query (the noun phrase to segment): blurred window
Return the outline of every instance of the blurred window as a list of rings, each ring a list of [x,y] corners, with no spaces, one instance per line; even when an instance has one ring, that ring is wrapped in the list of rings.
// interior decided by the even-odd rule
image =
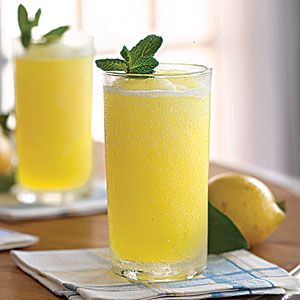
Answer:
[[[181,62],[206,64],[212,66],[214,59],[213,45],[214,33],[214,2],[206,0],[130,0],[126,1],[112,0],[99,1],[95,0],[21,0],[32,16],[39,7],[43,10],[39,27],[35,30],[35,34],[40,34],[56,26],[70,24],[73,28],[83,30],[95,38],[96,57],[117,56],[119,51],[124,44],[131,47],[142,38],[150,33],[155,33],[164,36],[164,46],[158,55],[160,61],[171,62]],[[20,1],[12,0],[1,0],[0,14],[0,25],[1,84],[0,89],[1,109],[5,111],[11,108],[14,104],[12,56],[11,49],[11,38],[19,35],[17,20],[17,7]],[[100,73],[95,69],[94,83],[93,135],[98,140],[103,140],[103,118],[102,83]]]
[[[84,30],[95,38],[96,57],[117,57],[123,45],[132,46],[149,33],[155,33],[163,36],[164,44],[157,56],[159,61],[195,63],[208,65],[214,68],[213,77],[211,107],[211,158],[236,168],[256,173],[299,191],[300,170],[299,115],[299,53],[300,1],[271,1],[191,0],[64,0],[0,0],[0,91],[1,109],[5,111],[11,108],[14,102],[13,75],[11,59],[11,38],[19,34],[17,22],[17,7],[20,1],[26,6],[32,15],[40,6],[43,12],[40,25],[36,33],[43,32],[59,25],[68,24],[74,28]],[[93,129],[94,138],[104,141],[103,120],[102,78],[98,69],[94,65]]]

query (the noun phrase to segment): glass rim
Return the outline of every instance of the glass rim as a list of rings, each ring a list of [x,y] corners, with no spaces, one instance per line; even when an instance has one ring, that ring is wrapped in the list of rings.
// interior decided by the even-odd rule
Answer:
[[[202,75],[210,74],[211,73],[213,69],[204,65],[199,64],[181,63],[160,63],[159,66],[165,66],[176,67],[176,66],[180,67],[180,68],[179,72],[173,73],[165,73],[162,71],[157,73],[147,74],[140,74],[130,73],[130,74],[119,71],[103,71],[103,74],[106,75],[118,77],[129,78],[144,77],[151,78],[155,77],[159,78],[178,77],[189,77],[197,75],[203,76]],[[187,69],[190,68],[190,70]]]
[[[70,29],[70,30],[65,33],[61,38],[54,42],[59,42],[64,41],[67,35],[68,40],[74,37],[77,38],[81,36],[81,37],[86,39],[90,41],[92,41],[94,40],[94,36],[88,33],[87,33],[83,30]],[[21,38],[21,35],[15,35],[10,39],[14,42],[20,42]],[[33,39],[33,44],[37,44],[38,43],[40,39],[34,38]]]
[[[80,30],[71,30],[65,33],[62,37],[48,44],[39,44],[40,39],[35,39],[32,41],[32,45],[27,48],[23,46],[20,36],[12,38],[12,56],[15,58],[21,58],[26,59],[28,58],[37,60],[42,59],[55,59],[76,58],[90,56],[94,56],[95,52],[94,44],[94,40],[93,36],[88,34],[84,31]],[[31,48],[35,49],[39,49],[38,54],[31,54]],[[58,47],[62,49],[56,48]],[[48,50],[53,49],[50,51]]]

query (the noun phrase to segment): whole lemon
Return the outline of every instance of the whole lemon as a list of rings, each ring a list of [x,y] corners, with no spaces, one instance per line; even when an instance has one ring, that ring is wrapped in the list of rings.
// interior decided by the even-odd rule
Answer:
[[[269,237],[277,227],[285,218],[285,214],[276,204],[274,196],[268,187],[263,183],[257,179],[246,175],[234,173],[225,173],[211,178],[209,182],[209,201],[217,208],[230,218],[239,229],[251,246],[263,241]]]

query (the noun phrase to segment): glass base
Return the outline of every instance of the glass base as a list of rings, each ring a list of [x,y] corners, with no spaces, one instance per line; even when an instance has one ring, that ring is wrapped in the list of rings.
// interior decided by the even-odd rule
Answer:
[[[116,258],[112,253],[111,258],[112,268],[113,272],[130,280],[139,281],[175,281],[187,279],[190,279],[199,274],[206,268],[206,257],[198,257],[192,260],[182,261],[175,263],[143,263],[133,262]]]
[[[86,184],[85,186],[78,188],[70,190],[52,191],[41,191],[31,190],[18,186],[14,187],[13,192],[15,195],[17,200],[22,203],[27,204],[34,204],[38,203],[46,205],[54,206],[63,205],[69,204],[79,200],[90,193],[90,185]]]

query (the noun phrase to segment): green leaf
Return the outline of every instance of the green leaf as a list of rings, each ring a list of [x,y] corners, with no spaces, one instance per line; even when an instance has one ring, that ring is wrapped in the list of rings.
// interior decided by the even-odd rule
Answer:
[[[215,207],[209,202],[209,207],[208,246],[208,254],[217,254],[234,250],[241,249],[245,249],[249,248],[248,242],[235,225],[230,219]]]
[[[44,44],[47,44],[56,40],[62,37],[63,34],[68,30],[69,30],[70,26],[60,26],[50,31],[42,36],[42,38],[44,41],[43,45]]]
[[[0,117],[0,124],[2,128],[7,127],[7,121],[9,117],[9,113],[5,113],[7,114],[1,114]]]
[[[95,62],[97,66],[98,67],[104,71],[122,71],[126,72],[127,70],[127,65],[125,61],[120,59],[98,59],[100,60],[96,60]]]
[[[29,48],[28,47],[31,41],[31,31],[26,31],[28,32],[24,32],[21,37],[21,39],[22,43],[25,48]]]
[[[15,173],[10,173],[12,174],[1,174],[0,177],[0,191],[1,193],[8,192],[10,189],[15,183],[16,182],[15,177]]]
[[[41,14],[41,9],[39,8],[36,13],[34,18],[32,22],[31,20],[31,25],[32,27],[37,26],[38,26],[39,21]]]
[[[0,114],[0,126],[2,129],[4,134],[9,137],[13,131],[13,130],[8,127],[8,120],[11,115],[13,112],[11,111],[9,112],[4,114]]]
[[[286,212],[287,208],[286,206],[286,202],[284,200],[280,200],[282,201],[276,202],[279,208],[284,212]]]
[[[129,73],[138,74],[147,74],[152,73],[153,69],[159,65],[158,61],[154,58],[150,56],[149,57],[145,57],[141,58],[135,62],[135,64],[130,67],[130,69]]]
[[[30,27],[29,21],[28,18],[28,14],[26,9],[21,3],[18,7],[18,23],[21,33],[23,33],[27,31]]]
[[[130,51],[132,58],[133,64],[138,60],[139,60],[144,57],[153,56],[157,51],[160,47],[163,41],[162,37],[154,35],[148,35],[147,37],[138,42],[139,43],[130,50]]]
[[[123,47],[120,53],[121,55],[127,63],[129,66],[131,63],[131,56],[130,51],[126,48],[128,47],[124,46]]]

